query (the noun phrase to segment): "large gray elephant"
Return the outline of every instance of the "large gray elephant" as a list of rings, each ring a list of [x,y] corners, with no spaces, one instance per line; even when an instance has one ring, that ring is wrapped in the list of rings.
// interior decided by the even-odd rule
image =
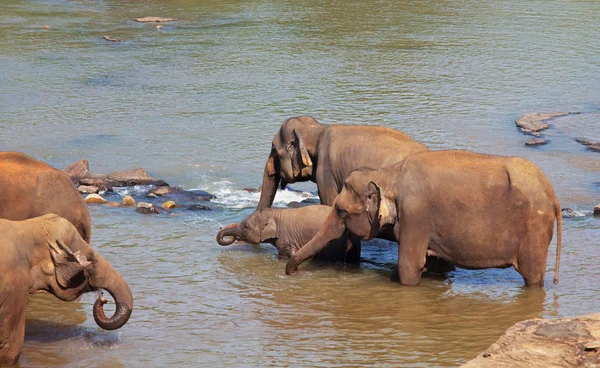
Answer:
[[[279,258],[287,259],[294,255],[298,250],[314,237],[330,213],[331,207],[323,205],[313,205],[299,208],[267,208],[256,211],[238,224],[231,225],[218,233],[216,239],[219,244],[225,246],[232,244],[237,239],[251,244],[270,243],[278,249]],[[315,257],[320,260],[327,261],[336,261],[343,260],[349,263],[358,263],[360,255],[360,248],[353,246],[349,239],[348,233],[344,233],[339,237],[330,241]],[[360,244],[360,241],[354,243]]]
[[[543,286],[549,244],[553,236],[554,221],[557,221],[557,247],[554,283],[558,283],[562,233],[561,210],[551,184],[539,168],[523,158],[486,155],[462,151],[438,151],[413,154],[402,162],[380,170],[356,170],[345,180],[343,190],[336,199],[329,216],[315,237],[295,254],[286,264],[286,274],[293,274],[302,262],[320,250],[325,244],[349,230],[353,235],[363,239],[371,239],[384,228],[391,228],[399,241],[398,269],[401,285],[418,285],[427,255],[439,257],[459,267],[471,269],[514,267],[522,276],[527,286]]]
[[[127,284],[115,269],[82,238],[75,227],[67,220],[54,214],[50,214],[21,221],[0,220],[0,255],[0,365],[17,363],[24,338],[26,308],[29,296],[39,290],[47,291],[63,301],[72,301],[85,292],[100,289],[106,289],[115,300],[116,309],[112,317],[107,317],[102,309],[107,300],[100,294],[94,305],[93,312],[96,323],[103,329],[112,330],[122,327],[129,319],[133,306],[132,294]]]
[[[261,194],[257,209],[269,208],[273,203],[278,185],[283,189],[289,183],[313,180],[317,185],[321,204],[332,206],[335,198],[340,192],[345,179],[353,171],[360,168],[377,169],[399,162],[412,153],[427,151],[427,147],[415,141],[405,134],[396,130],[379,126],[355,125],[323,125],[310,116],[300,116],[285,120],[272,142],[271,152],[267,160],[264,171]]]
[[[69,220],[77,229],[86,242],[90,244],[92,227],[90,215],[86,204],[68,176],[64,173],[44,163],[19,152],[0,152],[0,218],[12,220],[23,220],[47,214],[54,213]]]

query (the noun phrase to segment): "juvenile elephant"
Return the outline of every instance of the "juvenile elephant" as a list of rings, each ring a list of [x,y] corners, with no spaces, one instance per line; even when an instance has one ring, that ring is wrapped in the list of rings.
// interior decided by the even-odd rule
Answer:
[[[238,224],[231,225],[218,233],[216,239],[219,244],[225,246],[232,244],[235,240],[241,240],[251,244],[270,243],[278,249],[279,258],[287,259],[294,255],[297,251],[315,236],[329,214],[332,207],[323,205],[313,205],[299,208],[267,208],[256,211]],[[352,243],[348,241],[348,233],[346,232],[331,241],[314,257],[324,261],[335,261],[344,260],[349,263],[358,263],[360,255],[360,241]]]
[[[12,220],[23,220],[47,214],[54,213],[69,220],[77,229],[86,242],[90,244],[91,236],[91,218],[86,204],[68,176],[64,173],[44,163],[19,152],[0,152],[0,218]]]
[[[122,327],[129,319],[133,306],[132,294],[127,284],[115,269],[88,244],[69,221],[54,214],[50,214],[21,221],[0,220],[0,255],[0,365],[17,363],[24,338],[26,308],[29,296],[39,290],[44,290],[55,295],[59,300],[72,301],[85,292],[100,289],[106,289],[115,300],[116,309],[112,317],[107,317],[102,309],[107,300],[100,294],[94,305],[93,314],[96,322],[102,329],[113,330]]]
[[[324,246],[330,240],[349,230],[352,234],[363,239],[373,238],[382,228],[390,227],[399,241],[399,259],[398,268],[401,284],[406,285],[418,285],[427,254],[437,256],[459,267],[473,269],[514,267],[523,277],[527,286],[543,286],[549,244],[553,236],[554,221],[557,221],[557,248],[555,277],[554,282],[558,283],[562,232],[561,210],[551,185],[540,169],[531,162],[521,158],[496,156],[459,151],[438,151],[414,154],[400,163],[378,170],[357,170],[346,179],[343,190],[336,199],[329,216],[315,237],[295,254],[286,264],[286,274],[294,274],[301,263]]]

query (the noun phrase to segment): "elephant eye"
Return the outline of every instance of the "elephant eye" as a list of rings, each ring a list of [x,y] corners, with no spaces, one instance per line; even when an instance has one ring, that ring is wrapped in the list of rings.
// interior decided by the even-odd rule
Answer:
[[[292,143],[291,141],[287,148],[289,150],[287,151],[292,151],[294,148],[295,144],[296,143],[292,141]]]

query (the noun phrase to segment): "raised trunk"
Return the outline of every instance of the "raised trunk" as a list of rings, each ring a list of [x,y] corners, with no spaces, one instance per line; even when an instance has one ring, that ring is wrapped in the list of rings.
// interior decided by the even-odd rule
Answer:
[[[281,178],[280,177],[279,166],[275,159],[273,155],[271,154],[268,159],[265,166],[264,172],[260,199],[258,204],[257,209],[258,210],[271,207],[274,200],[279,183]]]
[[[237,227],[231,227],[231,225],[226,228],[220,231],[217,235],[216,239],[219,244],[223,246],[227,246],[233,244],[231,243],[235,242],[240,232],[240,231]],[[232,237],[226,241],[225,237]]]
[[[340,238],[346,230],[345,224],[343,220],[339,218],[334,207],[314,238],[295,253],[290,259],[286,265],[286,274],[289,275],[294,274],[297,270],[298,266],[307,259],[324,249],[330,241]]]
[[[133,299],[131,291],[128,285],[120,275],[105,259],[96,254],[94,262],[93,271],[90,281],[90,285],[95,288],[100,288],[108,291],[115,301],[116,309],[112,317],[107,317],[104,312],[103,305],[107,302],[101,293],[94,305],[93,312],[94,318],[98,326],[106,330],[114,330],[123,326],[128,320],[131,314],[133,306]]]

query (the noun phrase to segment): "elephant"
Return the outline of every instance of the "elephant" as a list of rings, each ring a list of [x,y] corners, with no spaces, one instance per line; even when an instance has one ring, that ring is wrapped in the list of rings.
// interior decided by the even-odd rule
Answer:
[[[331,207],[323,205],[312,205],[298,208],[267,208],[255,211],[240,223],[228,226],[218,233],[216,239],[220,245],[225,246],[232,244],[235,240],[241,240],[251,244],[270,243],[278,249],[279,259],[288,259],[292,256],[304,245],[314,237],[329,214]],[[332,241],[314,257],[324,261],[336,261],[343,260],[349,263],[357,263],[360,256],[360,242],[348,242],[349,236],[345,233]]]
[[[91,218],[86,204],[68,176],[64,173],[44,163],[19,152],[0,152],[0,203],[0,218],[11,220],[23,220],[47,214],[54,213],[69,220],[77,229],[82,237],[89,244],[91,240]]]
[[[79,297],[82,293],[99,289],[106,289],[115,300],[116,308],[112,317],[106,317],[103,306],[107,301],[101,293],[93,307],[94,319],[99,327],[108,330],[114,330],[121,327],[129,320],[133,307],[133,297],[128,285],[116,270],[83,239],[73,224],[56,214],[49,214],[38,217],[20,221],[0,219],[0,232],[4,234],[0,241],[0,319],[0,364],[15,364],[19,357],[21,348],[24,342],[26,308],[29,295],[41,290],[54,294],[60,300],[71,301]]]
[[[410,156],[401,162],[379,170],[357,169],[345,180],[343,189],[336,199],[328,217],[315,237],[291,257],[286,266],[286,275],[294,274],[302,262],[317,252],[329,241],[348,231],[362,239],[374,238],[383,228],[391,228],[398,240],[398,271],[401,285],[419,285],[426,256],[440,257],[458,267],[469,269],[498,268],[514,267],[522,276],[526,286],[543,287],[549,245],[552,239],[555,219],[557,223],[557,251],[554,283],[558,283],[562,234],[561,208],[550,182],[539,168],[526,159],[515,157],[487,155],[458,150],[421,152]]]

